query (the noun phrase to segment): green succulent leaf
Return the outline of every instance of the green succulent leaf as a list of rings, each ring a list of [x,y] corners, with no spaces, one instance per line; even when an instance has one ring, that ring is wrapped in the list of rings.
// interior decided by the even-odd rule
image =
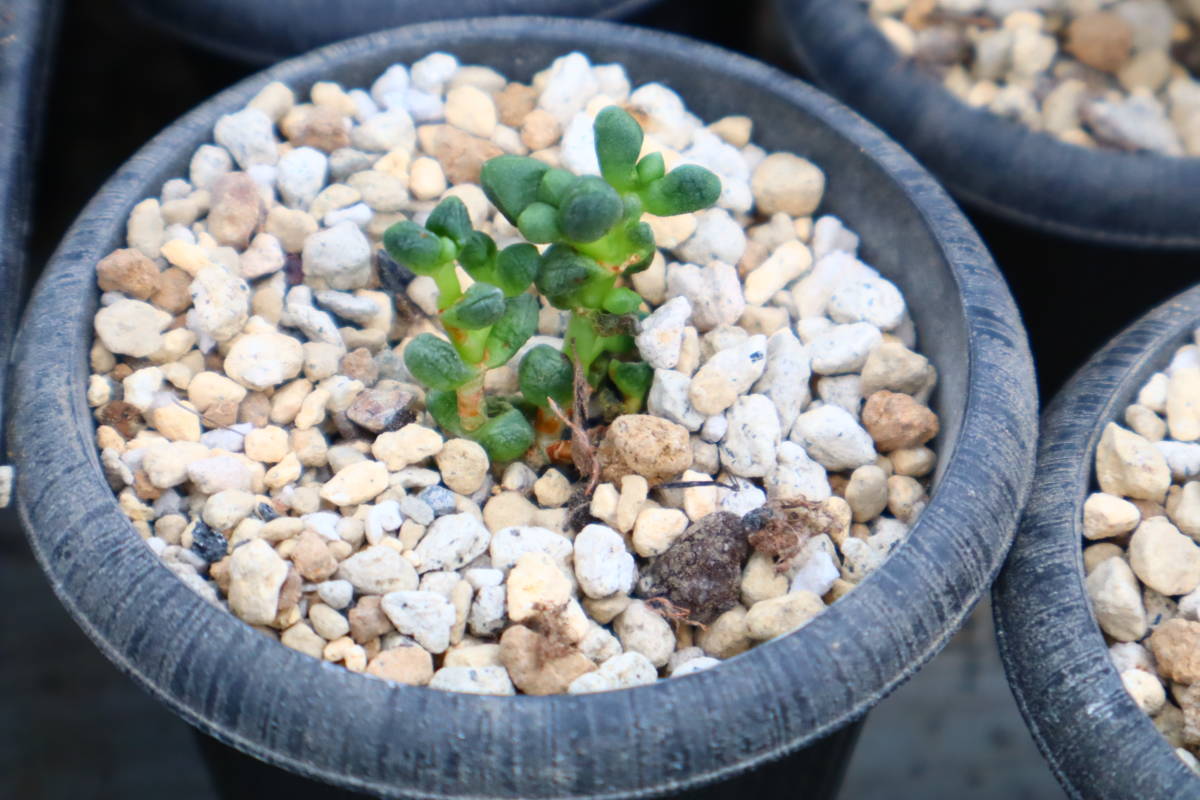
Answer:
[[[577,252],[568,245],[554,244],[541,255],[538,274],[535,280],[535,287],[557,308],[570,309],[583,304],[582,299],[589,282],[599,282],[610,276],[592,259]]]
[[[540,256],[536,247],[530,244],[520,243],[511,245],[500,252],[496,260],[496,282],[508,297],[512,297],[521,294],[530,286],[537,274]]]
[[[614,360],[609,363],[608,374],[613,383],[628,401],[635,402],[640,407],[650,388],[653,381],[654,372],[650,365],[642,361],[630,362]]]
[[[646,222],[640,222],[626,230],[626,238],[631,256],[638,257],[624,271],[624,275],[629,276],[643,271],[649,267],[653,260],[656,250],[654,234],[652,229]]]
[[[572,399],[574,374],[571,362],[564,353],[547,344],[540,344],[530,349],[522,359],[518,369],[519,386],[522,394],[529,402],[540,408],[548,407],[547,398],[552,398],[564,409]]]
[[[632,289],[625,287],[613,287],[605,297],[602,304],[603,310],[612,314],[629,314],[637,310],[642,302],[642,297]]]
[[[634,187],[637,175],[635,170],[643,142],[643,131],[635,119],[627,112],[616,106],[608,106],[597,115],[594,123],[595,147],[603,177],[610,184],[618,190],[627,191]]]
[[[425,228],[411,221],[405,220],[393,224],[384,232],[383,243],[389,255],[399,263],[419,274],[429,274],[447,260],[443,240],[438,236]]]
[[[645,186],[661,178],[665,175],[665,164],[664,159],[661,153],[657,152],[647,155],[638,162],[636,169],[638,184]]]
[[[534,442],[534,432],[529,422],[521,412],[502,400],[489,401],[489,410],[490,420],[469,435],[484,448],[493,463],[502,463],[514,461],[522,457]]]
[[[662,178],[649,184],[641,194],[646,209],[649,213],[659,216],[671,216],[695,211],[712,206],[720,196],[721,184],[716,175],[701,166],[688,164],[677,167]]]
[[[425,226],[428,230],[440,236],[449,238],[461,247],[467,236],[473,232],[468,211],[462,200],[456,196],[450,196],[441,201],[433,210],[427,220]]]
[[[458,436],[464,435],[459,417],[457,405],[457,394],[452,390],[434,390],[427,393],[426,400],[426,406],[431,415],[443,431]]]
[[[584,176],[577,179],[564,196],[558,210],[558,224],[566,238],[571,241],[584,243],[596,241],[610,231],[620,219],[624,210],[623,203],[615,188],[596,176]]]
[[[490,368],[499,366],[508,362],[513,356],[537,330],[539,306],[537,298],[530,294],[522,294],[505,300],[504,314],[495,322],[489,333],[486,344],[486,366]]]
[[[442,322],[448,329],[479,330],[492,325],[500,319],[505,311],[505,301],[503,293],[498,287],[486,283],[478,282],[471,285],[460,299],[442,313]]]
[[[452,344],[432,334],[426,333],[418,336],[409,344],[404,353],[405,364],[411,374],[421,383],[434,390],[451,391],[461,386],[476,376],[477,371],[465,363]]]
[[[486,234],[476,231],[470,231],[461,243],[458,259],[466,271],[475,279],[489,281],[493,278],[490,269],[494,266],[497,249],[494,240]]]
[[[540,182],[538,196],[538,201],[557,207],[575,179],[575,175],[566,170],[558,168],[551,168],[545,173]]]
[[[532,203],[538,199],[538,192],[543,176],[549,168],[545,163],[529,157],[510,155],[502,155],[486,161],[482,167],[480,182],[488,198],[512,224],[516,225],[521,213]]]
[[[558,211],[555,207],[543,202],[533,202],[521,214],[517,222],[517,226],[523,236],[529,241],[538,244],[551,243],[562,239],[562,233],[558,221]]]

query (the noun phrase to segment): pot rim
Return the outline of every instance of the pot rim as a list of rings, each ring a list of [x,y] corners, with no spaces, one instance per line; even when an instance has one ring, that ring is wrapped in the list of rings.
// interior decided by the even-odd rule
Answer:
[[[1094,616],[1084,583],[1082,518],[1084,501],[1094,490],[1094,457],[1106,424],[1120,422],[1124,410],[1150,375],[1165,368],[1178,346],[1190,340],[1200,324],[1200,289],[1197,285],[1146,313],[1093,355],[1057,395],[1044,414],[1034,488],[1027,505],[1010,556],[993,589],[993,608],[999,649],[1011,689],[1033,737],[1061,785],[1072,798],[1170,798],[1200,794],[1200,780],[1175,754],[1173,748],[1131,698],[1110,658],[1104,636]]]
[[[96,194],[69,232],[39,284],[22,329],[12,426],[19,506],[33,550],[63,603],[101,650],[146,689],[203,731],[263,760],[330,783],[389,796],[456,797],[479,796],[421,785],[421,769],[453,762],[451,779],[513,796],[546,796],[546,780],[560,796],[643,797],[711,783],[780,757],[858,718],[938,651],[966,617],[999,569],[1032,477],[1036,406],[1031,357],[1015,306],[986,250],[959,210],[911,157],[852,111],[792,77],[740,55],[674,35],[590,20],[514,17],[428,23],[358,37],[274,66],[211,98],[154,138]],[[146,190],[133,169],[207,140],[218,114],[241,106],[270,80],[301,88],[366,54],[428,43],[431,49],[531,35],[575,51],[612,43],[670,56],[703,71],[716,68],[800,108],[853,144],[909,196],[950,266],[966,316],[968,389],[959,437],[944,447],[939,482],[919,523],[879,570],[801,630],[697,675],[634,689],[584,696],[482,697],[401,686],[358,675],[290,650],[202,600],[164,568],[131,530],[101,474],[81,382],[79,336],[90,336],[91,313],[71,331],[58,322],[93,291],[91,262],[125,218],[111,212],[142,198]],[[385,781],[307,762],[318,735],[344,736],[332,722],[358,725],[357,735],[372,741]],[[163,619],[120,631],[127,599],[112,599],[79,561],[107,560],[144,587],[135,602],[154,606]],[[238,653],[241,663],[271,669],[309,687],[309,694],[290,698],[289,687],[254,688],[252,670],[235,670],[227,686],[213,684],[228,663],[215,655],[222,648]],[[426,732],[397,749],[385,738],[388,704],[404,707],[407,729]],[[483,764],[463,765],[452,750],[458,737],[486,738]],[[642,775],[644,750],[673,749],[677,763],[656,765],[657,775]],[[84,525],[111,539],[100,554],[78,531]],[[877,623],[870,637],[847,636],[861,616]],[[271,719],[245,718],[237,709],[262,702]],[[523,755],[540,747],[550,754],[543,762]],[[330,703],[342,696],[356,701],[353,710]],[[341,740],[336,756],[353,747],[353,737]],[[746,734],[731,740],[729,719]],[[995,460],[987,466],[977,462],[985,451]],[[185,649],[186,661],[163,645]],[[286,702],[307,703],[302,715]],[[83,500],[87,513],[71,512]]]
[[[266,42],[258,50],[242,42],[228,42],[213,30],[194,27],[173,16],[168,2],[161,0],[126,0],[136,13],[157,27],[182,40],[216,54],[250,64],[266,65],[280,60],[302,55],[278,40]],[[591,9],[582,19],[618,19],[646,10],[662,0],[536,0],[541,9],[527,12],[529,16],[572,17],[571,6],[588,5]],[[421,18],[431,22],[482,16],[517,16],[527,13],[494,8],[497,0],[483,0],[483,4],[494,6],[473,13],[469,8],[439,19],[437,15]],[[272,26],[281,21],[271,17],[288,17],[306,10],[296,7],[305,3],[292,1],[287,8],[279,8],[256,21]],[[401,5],[413,5],[412,0],[374,0],[375,10],[396,8]],[[226,0],[225,7],[215,12],[218,16],[233,8],[235,14],[246,11],[247,4],[239,0]],[[372,0],[358,0],[355,4],[359,14]],[[380,29],[377,25],[363,25],[363,30]],[[382,23],[389,26],[401,20],[396,19]],[[326,0],[327,5],[337,5],[336,0]],[[401,18],[411,20],[413,15],[406,13]],[[455,0],[458,4],[465,5],[464,0]]]
[[[901,56],[877,29],[859,0],[775,0],[776,9],[786,21],[792,50],[815,83],[843,97],[846,91],[862,92],[868,79],[886,86],[887,97],[921,97],[925,103],[919,113],[877,122],[928,165],[947,189],[973,207],[1006,221],[1055,236],[1102,245],[1164,250],[1200,250],[1200,216],[1179,219],[1152,233],[1079,219],[1074,210],[1081,205],[1073,200],[1087,195],[1094,202],[1115,190],[1132,199],[1124,208],[1135,208],[1138,201],[1157,196],[1171,198],[1163,207],[1188,208],[1200,179],[1200,158],[1192,156],[1173,157],[1147,152],[1134,153],[1072,145],[992,112],[967,106],[912,60]],[[845,52],[854,52],[854,66],[873,65],[869,72],[849,77],[819,68],[808,44],[815,34],[825,41],[833,34]],[[950,130],[958,140],[982,147],[974,152],[959,147],[917,120],[939,119],[939,130]],[[880,109],[874,96],[869,102],[856,102],[854,107],[873,118]],[[957,163],[984,165],[981,169],[955,172]],[[1050,209],[1030,208],[1029,197],[1049,203]],[[989,178],[1004,164],[1005,176],[998,181]]]

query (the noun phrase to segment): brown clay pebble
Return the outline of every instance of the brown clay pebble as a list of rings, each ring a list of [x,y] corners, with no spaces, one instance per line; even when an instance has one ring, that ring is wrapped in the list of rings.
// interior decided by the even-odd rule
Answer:
[[[382,678],[409,685],[422,686],[428,683],[433,675],[433,657],[421,647],[413,646],[402,646],[383,651],[374,657],[367,666],[367,673]]]
[[[318,582],[324,581],[335,573],[339,564],[330,553],[323,537],[311,530],[304,530],[297,539],[297,544],[291,556],[296,568],[302,577],[309,581]]]
[[[381,609],[382,598],[377,595],[369,595],[361,598],[353,609],[349,610],[348,616],[351,632],[351,636],[355,642],[361,644],[391,631],[393,627],[390,621]]]
[[[644,571],[638,585],[638,594],[646,598],[663,597],[676,607],[687,611],[688,620],[707,624],[724,612],[739,603],[742,568],[750,554],[746,527],[741,517],[730,512],[723,511],[710,514],[689,526],[667,551],[653,560]]]
[[[234,172],[222,176],[214,183],[212,191],[212,205],[207,218],[208,230],[219,243],[245,250],[252,235],[258,227],[264,215],[263,201],[257,184],[248,173]]]
[[[133,438],[144,427],[139,410],[130,404],[123,401],[113,401],[98,409],[95,416],[99,424],[110,426],[115,429],[127,440]]]
[[[690,467],[692,462],[692,448],[687,428],[662,418],[643,414],[619,416],[610,426],[597,452],[601,464],[603,480],[619,484],[622,478],[630,474],[643,475],[651,486],[677,476]]]
[[[294,126],[289,126],[286,131],[292,144],[298,147],[307,146],[329,153],[350,145],[350,137],[345,118],[334,110],[325,106],[315,106],[305,111]]]
[[[1200,623],[1180,618],[1174,618],[1159,625],[1149,637],[1149,646],[1155,657],[1160,675],[1174,681],[1187,684],[1200,683]]]
[[[426,148],[440,163],[447,178],[451,184],[478,183],[483,162],[502,154],[502,150],[496,145],[488,140],[473,136],[449,125],[433,125],[428,135],[430,139],[430,146]]]
[[[1086,65],[1105,72],[1116,73],[1129,59],[1132,47],[1133,27],[1121,16],[1112,12],[1098,11],[1076,18],[1068,27],[1065,49]]]
[[[271,401],[266,395],[260,392],[250,392],[242,401],[239,406],[238,415],[239,422],[246,422],[258,427],[265,427],[270,424],[270,413]]]
[[[361,381],[365,386],[370,387],[376,382],[378,375],[378,369],[370,351],[365,348],[358,348],[348,353],[341,358],[339,372],[351,379]]]
[[[513,82],[506,85],[504,89],[494,96],[501,123],[507,126],[516,128],[520,126],[530,112],[534,109],[537,99],[538,93],[533,87],[519,83]]]
[[[207,427],[215,429],[228,427],[234,425],[237,421],[239,405],[231,400],[224,400],[210,405],[203,415],[203,421]]]
[[[575,678],[596,669],[595,664],[575,648],[559,648],[545,637],[522,625],[516,625],[505,631],[500,640],[500,661],[509,673],[514,685],[526,694],[539,695],[563,693]]]
[[[900,449],[916,447],[930,440],[938,433],[939,425],[936,415],[928,408],[920,404],[909,395],[882,390],[871,395],[862,409],[862,423],[875,442],[879,451],[885,453]]]
[[[376,387],[359,393],[346,412],[347,419],[374,433],[378,433],[398,430],[406,424],[415,421],[416,416],[412,408],[415,397],[412,393],[403,389],[400,384],[392,381],[381,381]]]
[[[152,303],[165,311],[174,315],[183,314],[191,305],[190,284],[193,279],[188,273],[177,267],[170,267],[159,274],[157,283],[158,288],[151,298]]]
[[[140,300],[144,300],[154,295],[159,289],[159,271],[155,263],[136,249],[117,249],[99,261],[97,265],[97,278],[100,289],[104,291],[117,291]]]

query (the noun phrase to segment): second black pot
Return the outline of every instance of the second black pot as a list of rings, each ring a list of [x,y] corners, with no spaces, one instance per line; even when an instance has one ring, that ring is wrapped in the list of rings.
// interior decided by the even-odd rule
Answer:
[[[1200,780],[1176,755],[1173,748],[1129,696],[1112,661],[1104,637],[1094,617],[1085,587],[1082,554],[1083,503],[1091,492],[1096,447],[1108,422],[1123,422],[1123,413],[1149,377],[1167,366],[1178,347],[1190,341],[1200,321],[1199,286],[1177,296],[1145,315],[1098,352],[1059,393],[1044,415],[1034,488],[1010,557],[995,586],[993,600],[999,647],[1012,690],[1037,744],[1062,785],[1073,798],[1161,800],[1200,796]]]
[[[452,0],[440,2],[436,0],[125,0],[137,14],[177,36],[220,55],[251,63],[268,64],[346,38],[403,25],[440,20],[519,14],[618,19],[651,5],[658,0]]]
[[[1200,185],[1200,158],[1175,158],[1145,153],[1133,154],[1071,145],[990,112],[966,106],[914,61],[901,56],[877,29],[860,0],[774,0],[798,59],[816,82],[873,121],[904,145],[960,199],[971,207],[1045,233],[1100,244],[1143,248],[1200,250],[1200,205],[1195,188]]]

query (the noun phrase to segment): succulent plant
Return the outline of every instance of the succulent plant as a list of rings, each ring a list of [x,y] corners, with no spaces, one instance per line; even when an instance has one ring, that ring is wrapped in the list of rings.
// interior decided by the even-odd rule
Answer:
[[[472,229],[465,206],[457,197],[447,198],[434,209],[424,227],[404,220],[386,231],[383,244],[391,256],[417,273],[431,276],[439,289],[439,314],[450,341],[426,333],[415,338],[404,354],[411,375],[431,389],[427,407],[446,431],[477,440],[496,462],[519,458],[535,442],[534,430],[517,405],[531,406],[535,411],[536,439],[544,446],[561,437],[562,421],[549,400],[566,409],[573,394],[576,364],[614,414],[639,411],[650,386],[654,371],[637,359],[633,337],[644,299],[621,281],[648,267],[655,253],[654,234],[642,215],[671,216],[712,206],[720,194],[720,179],[702,167],[684,164],[667,173],[661,153],[640,157],[644,133],[632,115],[613,105],[598,114],[593,127],[601,176],[577,176],[529,157],[502,155],[483,164],[480,182],[488,198],[528,241],[499,250],[491,237]],[[536,330],[539,302],[528,290],[531,284],[556,308],[571,311],[562,352],[545,344],[528,349],[517,371],[523,402],[484,397],[485,370],[505,364]],[[457,276],[456,261],[475,282],[464,292]]]
[[[397,222],[384,233],[384,245],[389,254],[417,274],[431,276],[438,288],[439,315],[449,341],[428,333],[417,336],[405,350],[405,363],[412,376],[430,389],[426,404],[437,422],[445,431],[480,442],[494,462],[518,459],[533,443],[533,432],[523,413],[505,399],[485,397],[484,385],[486,370],[505,364],[536,330],[539,307],[538,298],[527,292],[538,267],[539,255],[535,246],[521,243],[498,250],[492,238],[472,229],[466,207],[459,198],[451,196],[442,201],[430,215],[424,227],[410,221]],[[464,291],[457,274],[456,262],[476,281]]]

